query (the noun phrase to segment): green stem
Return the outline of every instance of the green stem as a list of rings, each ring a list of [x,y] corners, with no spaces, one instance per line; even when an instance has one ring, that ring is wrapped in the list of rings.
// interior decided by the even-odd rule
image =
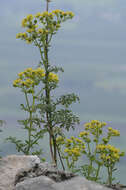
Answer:
[[[28,98],[26,91],[25,93],[26,103],[28,108],[29,116],[30,125],[28,129],[28,146],[26,152],[27,155],[31,154],[30,153],[30,148],[32,147],[31,140],[31,136],[32,122],[32,113],[34,109],[35,100],[34,96],[34,92],[32,95],[33,100],[32,103],[32,109],[30,109],[30,106]]]
[[[39,97],[40,93],[41,94],[43,90],[42,88],[36,95],[36,97]]]
[[[88,146],[88,153],[90,162],[88,170],[88,178],[90,176],[92,165],[91,155],[90,144],[88,143],[87,142]]]
[[[30,154],[31,142],[31,136],[32,122],[32,112],[30,110],[30,119],[29,117],[30,121],[30,124],[28,132],[28,144],[29,142],[28,146],[27,153],[29,155]]]
[[[57,150],[60,160],[60,162],[64,171],[65,171],[65,167],[61,157],[60,150],[59,146],[56,144],[57,148]]]
[[[110,166],[107,167],[108,171],[108,185],[110,185],[111,187],[112,183],[112,167],[111,166],[109,167]]]
[[[101,165],[100,167],[100,164],[98,164],[98,168],[96,174],[95,181],[97,181],[99,174]]]
[[[48,45],[49,45],[52,39],[53,34],[51,34],[49,40],[48,41]]]
[[[43,62],[44,67],[45,65],[45,61],[43,55],[43,53],[39,44],[38,46],[40,53],[41,59]]]
[[[71,165],[69,163],[69,161],[67,157],[66,159],[67,167],[70,171]]]
[[[91,155],[90,144],[88,143],[87,142],[88,146],[88,154]]]
[[[28,107],[30,113],[30,107],[27,94],[25,90],[25,95],[26,103]]]
[[[96,143],[95,147],[97,147],[99,140],[99,128],[97,128],[97,129],[96,133],[97,131],[96,136]],[[97,149],[95,148],[94,156],[96,157]]]

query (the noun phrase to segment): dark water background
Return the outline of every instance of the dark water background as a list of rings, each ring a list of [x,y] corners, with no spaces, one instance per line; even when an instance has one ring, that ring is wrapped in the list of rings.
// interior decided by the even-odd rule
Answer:
[[[26,134],[26,133],[17,122],[13,120],[9,120],[3,127],[3,131],[4,132],[0,133],[0,154],[1,156],[5,156],[11,154],[19,154],[16,150],[15,145],[6,142],[3,140],[9,136],[13,136],[18,138],[19,139],[25,139],[27,135]],[[125,151],[126,153],[126,124],[124,123],[119,124],[110,122],[108,122],[108,124],[106,127],[110,126],[115,129],[118,129],[120,132],[120,137],[116,137],[113,139],[111,144],[112,144],[117,147],[120,148],[121,151]],[[125,180],[126,168],[126,156],[124,156],[124,157],[120,159],[120,161],[117,165],[118,170],[115,172],[115,176],[118,182],[119,180],[121,184],[126,184]],[[46,160],[49,161],[49,152],[47,139],[49,138],[47,136],[41,141],[40,142],[40,148],[41,146],[45,154],[42,156],[46,157]],[[71,130],[68,132],[66,132],[66,136],[77,136],[77,135],[79,132],[84,130],[83,124],[85,123],[83,122],[80,124],[82,125],[76,126],[75,131]],[[104,174],[102,177],[104,178]],[[84,160],[81,161],[84,162]]]

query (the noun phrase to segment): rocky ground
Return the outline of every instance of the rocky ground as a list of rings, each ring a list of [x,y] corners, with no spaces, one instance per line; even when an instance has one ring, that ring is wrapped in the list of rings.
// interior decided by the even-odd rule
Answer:
[[[119,185],[114,185],[110,187],[104,186],[91,181],[86,180],[84,177],[81,177],[69,172],[59,170],[54,166],[47,163],[41,163],[38,157],[36,156],[26,156],[10,155],[0,160],[0,190],[60,190],[113,190],[111,189],[119,190],[126,190],[126,187],[118,184]]]

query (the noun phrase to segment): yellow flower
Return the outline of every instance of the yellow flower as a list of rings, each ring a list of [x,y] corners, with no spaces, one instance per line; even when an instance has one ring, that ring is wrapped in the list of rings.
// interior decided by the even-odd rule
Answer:
[[[112,136],[120,136],[120,132],[117,130],[113,129],[110,127],[108,127],[108,132],[109,130],[108,134]]]
[[[112,131],[112,127],[108,127],[108,130],[111,131]]]
[[[72,152],[70,150],[68,153],[68,156],[72,156]]]
[[[97,120],[93,120],[92,119],[91,124],[99,125],[100,123],[101,122]]]
[[[25,81],[21,81],[21,85],[24,86],[26,85],[26,82]]]
[[[79,136],[81,137],[86,136],[90,135],[89,134],[89,132],[85,131],[81,131],[83,132],[80,132]]]
[[[22,77],[24,74],[24,72],[21,72],[17,74],[19,75],[17,76]]]
[[[27,44],[31,44],[32,42],[32,40],[31,39],[27,39],[26,42]]]
[[[59,81],[58,77],[59,76],[55,74],[50,72],[49,75],[49,81],[52,82],[50,81],[54,82],[52,81],[57,82]]]
[[[26,83],[30,85],[34,84],[34,81],[30,79],[26,79]]]
[[[108,143],[109,139],[107,138],[102,138],[102,140],[104,143]]]
[[[80,152],[78,150],[74,149],[72,149],[72,153],[77,157],[80,156]]]
[[[103,159],[107,158],[106,157],[106,154],[104,153],[105,154],[101,154],[100,158]]]
[[[60,13],[60,10],[58,9],[54,10],[53,9],[52,13],[56,14]]]
[[[31,21],[33,19],[33,15],[31,14],[27,15],[27,19],[26,17],[27,21]]]
[[[51,13],[50,13],[47,15],[51,18],[53,18],[54,15]]]
[[[60,28],[60,24],[56,24],[56,27],[59,28]]]
[[[44,11],[46,12],[43,12],[43,16],[48,16],[49,12],[48,14],[48,11]]]
[[[27,38],[27,33],[25,32],[23,33],[21,33],[21,37],[26,38]]]
[[[25,30],[29,33],[31,33],[35,30],[32,28],[30,29]]]
[[[106,126],[108,124],[106,122],[102,122],[101,124],[102,126]]]
[[[27,38],[27,33],[23,32],[25,33],[18,33],[16,36],[16,38],[23,38],[21,37],[26,38]]]
[[[81,143],[82,143],[82,140],[81,140],[77,138],[75,138],[76,142]]]
[[[67,12],[63,12],[61,13],[63,16],[67,16]]]
[[[72,12],[67,12],[68,15],[72,17],[74,17],[74,13]]]
[[[56,138],[56,142],[59,143],[60,143],[64,142],[64,138],[61,136],[60,136]]]
[[[44,30],[44,33],[47,34],[48,34],[49,31],[48,30]]]
[[[113,157],[118,160],[120,157],[116,152],[114,155],[113,153]]]
[[[22,27],[26,27],[27,25],[27,19],[25,17],[22,21]]]
[[[39,67],[35,70],[34,71],[35,73],[42,77],[44,77],[45,76],[44,69],[43,69]]]
[[[70,139],[66,139],[67,143],[71,143],[74,142]]]
[[[85,125],[84,123],[85,128],[89,128],[90,127],[90,123],[86,123]]]
[[[16,37],[17,39],[21,37],[22,35],[22,33],[18,33],[17,35],[16,33]]]
[[[27,72],[32,72],[33,69],[32,68],[28,68],[23,71]]]
[[[64,148],[64,152],[67,152],[65,153],[69,152],[69,150],[67,147],[65,150]]]
[[[34,16],[37,18],[41,16],[41,13],[39,12]]]
[[[17,79],[13,81],[13,86],[16,87],[21,84],[22,80],[18,78],[19,79]]]
[[[102,144],[100,144],[96,146],[96,149],[98,149],[102,151],[103,150],[106,148],[106,145]]]
[[[118,155],[123,156],[125,155],[125,152],[122,152]]]
[[[39,34],[42,34],[44,32],[43,29],[39,28],[38,31]]]
[[[106,156],[106,159],[107,161],[111,159],[111,157],[110,156]]]

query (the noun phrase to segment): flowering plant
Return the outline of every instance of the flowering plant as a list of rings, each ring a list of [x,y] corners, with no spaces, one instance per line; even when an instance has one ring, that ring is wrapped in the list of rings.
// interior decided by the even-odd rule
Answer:
[[[8,137],[10,141],[16,144],[18,151],[22,151],[26,154],[30,154],[34,144],[35,146],[42,137],[44,133],[48,131],[49,139],[49,144],[52,162],[57,165],[57,155],[61,156],[56,143],[56,139],[59,134],[63,136],[63,129],[69,130],[71,126],[74,130],[75,124],[79,123],[79,118],[71,111],[70,105],[75,102],[79,101],[79,97],[73,93],[69,94],[62,95],[59,97],[54,96],[54,91],[58,86],[59,78],[57,73],[60,71],[63,72],[63,70],[61,67],[53,66],[49,59],[49,49],[50,51],[52,37],[57,33],[61,26],[61,24],[69,19],[72,19],[74,15],[72,12],[65,12],[61,10],[54,10],[50,12],[48,10],[48,5],[49,1],[47,1],[47,10],[41,13],[27,15],[22,21],[22,26],[25,30],[25,32],[16,34],[16,38],[23,40],[28,44],[32,44],[37,47],[40,53],[40,57],[41,59],[37,69],[28,68],[25,71],[18,74],[18,78],[14,81],[13,86],[21,89],[25,96],[26,105],[21,104],[21,108],[25,111],[29,113],[29,118],[21,121],[27,131],[28,129],[28,139],[23,143],[19,141],[12,137]]]
[[[99,181],[100,179],[100,171],[103,167],[107,168],[108,177],[107,182],[110,186],[111,184],[114,179],[112,173],[116,170],[115,166],[117,162],[119,162],[121,156],[124,156],[124,152],[119,152],[121,151],[117,148],[109,144],[110,141],[112,137],[120,136],[120,134],[118,130],[113,129],[109,126],[108,129],[106,137],[103,137],[104,133],[103,129],[106,124],[105,122],[101,122],[97,120],[93,120],[89,123],[85,123],[85,130],[79,133],[78,138],[74,137],[66,138],[58,137],[57,139],[57,143],[60,148],[60,150],[63,158],[64,160],[65,158],[68,169],[79,172],[87,178],[87,179],[95,181]],[[86,156],[87,164],[83,164],[83,165],[79,167],[77,166],[76,168],[77,162],[80,158],[83,159],[83,155]]]

